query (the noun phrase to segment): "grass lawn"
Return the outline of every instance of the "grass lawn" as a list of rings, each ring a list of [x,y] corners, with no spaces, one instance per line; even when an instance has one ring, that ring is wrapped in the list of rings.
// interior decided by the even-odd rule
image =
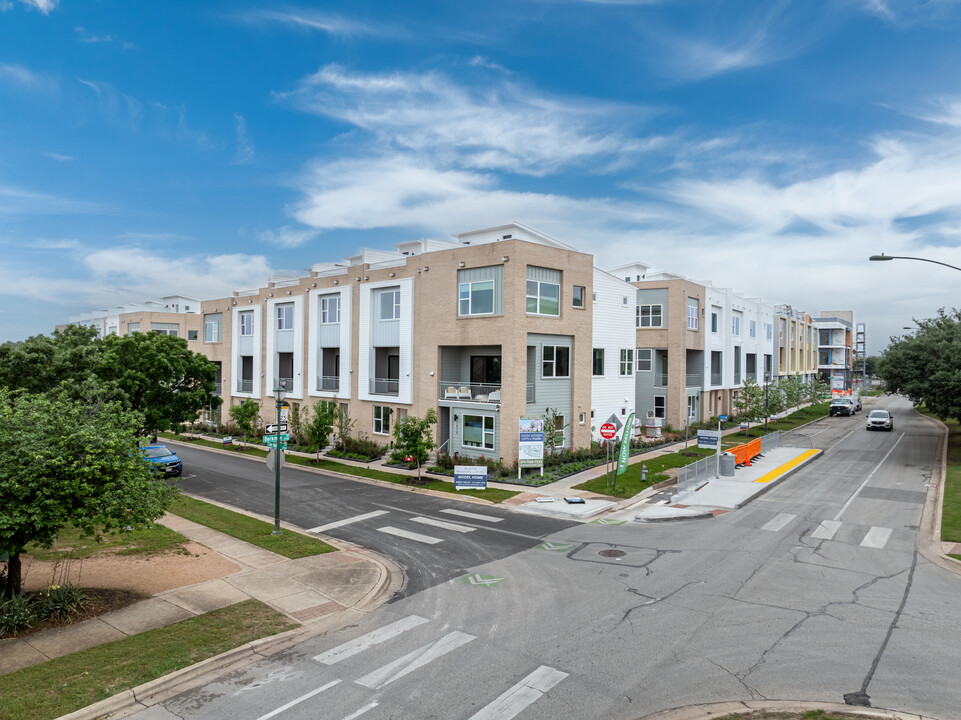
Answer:
[[[317,460],[287,453],[286,458],[287,463],[362,477],[398,484],[424,488],[456,495],[468,495],[487,500],[493,503],[499,503],[520,493],[519,492],[490,488],[483,490],[470,489],[457,491],[453,483],[424,476],[421,483],[416,482],[416,476],[407,475],[352,465],[328,459]],[[224,449],[222,443],[201,439],[196,439],[163,434],[165,437],[192,444]],[[267,451],[259,448],[231,449],[233,451],[258,457],[266,457]]]
[[[652,485],[667,479],[667,475],[652,470],[649,463],[643,463],[649,466],[646,482],[641,480],[642,470],[642,463],[636,463],[628,466],[624,473],[616,478],[615,486],[613,489],[607,485],[607,479],[603,476],[586,481],[573,487],[575,489],[584,490],[614,497],[625,498],[633,497]]]
[[[286,531],[281,535],[272,535],[273,524],[205,502],[184,496],[179,496],[169,509],[171,513],[292,559],[332,552],[335,548],[319,540],[294,532]]]
[[[945,422],[949,430],[947,454],[947,469],[944,493],[944,500],[941,532],[943,541],[961,543],[961,427],[955,419]]]
[[[161,628],[134,635],[0,676],[0,720],[45,720],[61,716],[128,689],[252,641],[298,627],[284,616],[256,600],[252,599]]]
[[[183,546],[189,539],[161,525],[154,525],[147,529],[122,532],[103,536],[99,542],[94,538],[82,538],[80,530],[72,527],[64,528],[58,535],[56,547],[48,549],[32,544],[27,546],[26,553],[36,560],[43,561],[53,561],[66,557],[77,559],[88,558],[103,551],[113,551],[118,555],[145,555],[173,551],[188,553]]]

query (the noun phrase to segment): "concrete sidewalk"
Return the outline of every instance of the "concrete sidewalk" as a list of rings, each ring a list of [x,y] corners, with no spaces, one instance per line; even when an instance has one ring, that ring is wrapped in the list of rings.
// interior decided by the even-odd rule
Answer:
[[[230,559],[242,568],[239,572],[225,577],[160,593],[151,598],[86,621],[17,638],[0,640],[0,675],[9,672],[141,632],[163,626],[252,598],[261,601],[303,625],[318,623],[346,611],[357,613],[368,612],[386,600],[402,583],[401,572],[367,550],[338,542],[339,551],[292,560],[177,516],[168,514],[159,522]],[[350,613],[345,622],[356,617]]]

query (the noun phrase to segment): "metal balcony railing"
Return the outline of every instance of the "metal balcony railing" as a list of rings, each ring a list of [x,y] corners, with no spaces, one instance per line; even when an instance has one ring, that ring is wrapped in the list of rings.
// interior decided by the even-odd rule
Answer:
[[[222,395],[222,383],[220,382],[215,382],[214,387],[214,394],[217,395]]]
[[[339,376],[318,376],[316,379],[316,389],[319,391],[339,391]]]
[[[253,379],[241,379],[237,381],[237,392],[248,393],[253,392]]]
[[[369,382],[369,392],[373,395],[381,395],[394,396],[399,395],[399,379],[385,378],[372,378]]]
[[[279,377],[277,381],[287,392],[291,392],[294,387],[294,383],[293,378]]]
[[[442,380],[439,385],[439,399],[444,400],[449,400],[483,402],[501,402],[502,396],[502,388],[500,383],[474,383],[450,380]]]
[[[722,372],[711,372],[711,386],[720,386],[722,383]]]
[[[744,378],[752,380],[757,381],[757,372],[755,372],[747,371]]]
[[[654,385],[657,387],[666,387],[668,383],[668,374],[664,372],[654,372]]]
[[[741,383],[741,372],[739,371],[735,371],[734,376],[734,384],[737,385]]]
[[[686,387],[690,388],[693,387],[701,387],[703,383],[703,376],[699,373],[686,373]]]

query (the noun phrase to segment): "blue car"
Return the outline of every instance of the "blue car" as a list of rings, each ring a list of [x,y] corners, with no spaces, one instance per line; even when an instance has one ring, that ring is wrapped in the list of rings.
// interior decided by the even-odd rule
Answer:
[[[180,458],[163,444],[153,444],[142,448],[145,458],[158,470],[163,471],[165,477],[170,476],[180,476],[182,472],[182,462]]]

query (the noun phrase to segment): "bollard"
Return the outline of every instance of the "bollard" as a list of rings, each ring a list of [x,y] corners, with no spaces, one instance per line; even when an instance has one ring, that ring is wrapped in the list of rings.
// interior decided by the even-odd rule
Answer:
[[[647,481],[647,470],[646,465],[642,465],[641,475],[642,483]]]

